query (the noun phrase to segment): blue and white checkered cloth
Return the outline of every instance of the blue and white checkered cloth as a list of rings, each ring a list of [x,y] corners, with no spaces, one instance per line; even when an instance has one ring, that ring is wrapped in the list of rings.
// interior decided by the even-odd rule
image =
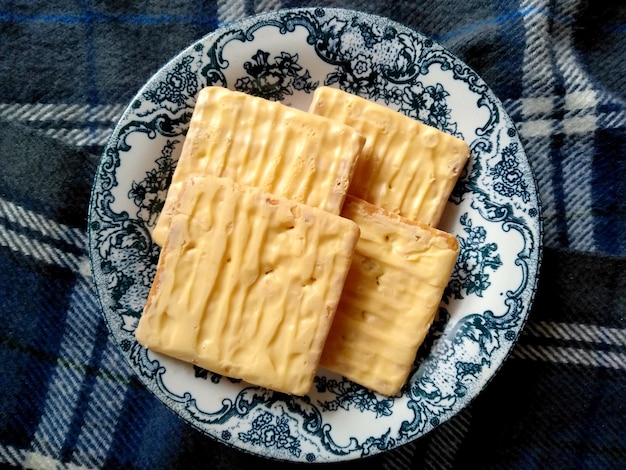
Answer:
[[[362,1],[293,2],[277,0],[158,1],[4,1],[0,2],[0,376],[0,464],[37,469],[80,468],[168,469],[185,468],[240,469],[268,462],[220,444],[185,424],[139,384],[109,337],[93,289],[86,247],[86,217],[91,182],[103,147],[119,116],[142,84],[177,52],[221,25],[258,12],[292,6],[341,6],[383,15],[417,29],[441,43],[475,69],[499,97],[516,124],[538,181],[544,214],[545,254],[536,301],[523,335],[506,364],[480,396],[469,407],[422,439],[367,461],[380,468],[626,468],[626,5],[606,0],[423,0],[418,2]],[[356,468],[364,464],[355,460],[335,467]],[[292,466],[285,463],[271,463],[280,469]]]

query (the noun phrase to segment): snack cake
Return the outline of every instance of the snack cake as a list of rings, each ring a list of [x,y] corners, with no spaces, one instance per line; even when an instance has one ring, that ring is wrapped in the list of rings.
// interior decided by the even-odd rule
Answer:
[[[349,125],[365,136],[366,142],[357,163],[349,190],[350,194],[404,217],[437,227],[448,199],[469,156],[469,146],[462,140],[384,106],[335,88],[324,86],[316,89],[309,109],[311,113],[327,117]]]
[[[316,207],[334,214],[339,214],[350,183],[356,160],[366,140],[355,129],[341,123],[272,101],[217,86],[211,86],[200,90],[185,141],[167,195],[163,210],[152,233],[153,241],[162,246],[165,240],[173,206],[185,178],[196,173],[227,177],[241,184],[258,187],[268,192]]]
[[[398,393],[407,380],[417,353],[434,319],[459,253],[459,244],[454,236],[420,222],[411,221],[348,195],[341,216],[356,222],[361,232],[334,321],[322,354],[321,365],[381,394],[392,395]]]
[[[337,307],[360,231],[355,222],[319,209],[267,193],[258,188],[238,184],[228,178],[205,175],[187,178],[173,211],[167,238],[161,252],[154,281],[136,332],[137,342],[150,349],[195,364],[211,371],[281,392],[302,395],[308,392],[319,363],[319,358]]]

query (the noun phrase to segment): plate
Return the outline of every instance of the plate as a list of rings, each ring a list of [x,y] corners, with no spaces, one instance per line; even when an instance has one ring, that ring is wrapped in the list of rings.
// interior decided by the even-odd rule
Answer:
[[[143,86],[121,117],[105,149],[94,182],[89,211],[89,248],[95,285],[107,325],[124,356],[143,384],[184,420],[213,438],[244,451],[275,459],[302,462],[337,462],[376,454],[401,446],[431,431],[464,408],[485,387],[507,357],[522,330],[534,296],[541,257],[541,212],[535,180],[514,125],[491,90],[475,72],[450,52],[419,32],[384,18],[350,10],[327,8],[281,10],[245,19],[214,31],[177,55]],[[379,103],[464,139],[471,147],[471,157],[449,201],[441,227],[457,236],[462,250],[428,337],[418,353],[411,377],[399,396],[383,397],[320,368],[309,396],[295,397],[258,388],[146,350],[135,341],[134,332],[154,276],[159,250],[149,236],[163,204],[174,166],[182,147],[198,91],[207,85],[219,85],[307,109],[316,86],[332,85]]]

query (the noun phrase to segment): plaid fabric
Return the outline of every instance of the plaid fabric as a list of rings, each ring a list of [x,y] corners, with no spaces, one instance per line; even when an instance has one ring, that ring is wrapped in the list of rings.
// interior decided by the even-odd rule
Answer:
[[[536,302],[521,339],[500,372],[469,407],[425,437],[397,450],[368,459],[379,468],[626,468],[626,142],[624,61],[626,6],[611,1],[543,0],[466,0],[294,2],[276,0],[160,1],[4,1],[0,3],[0,312],[0,464],[29,468],[224,468],[247,468],[267,462],[212,441],[181,421],[137,382],[109,337],[93,291],[86,249],[85,225],[90,186],[99,155],[119,115],[141,85],[179,50],[223,24],[257,12],[283,7],[321,4],[354,8],[386,16],[418,29],[443,44],[475,69],[498,95],[515,121],[538,179],[545,219],[545,255]],[[335,467],[355,469],[364,463],[355,460]]]

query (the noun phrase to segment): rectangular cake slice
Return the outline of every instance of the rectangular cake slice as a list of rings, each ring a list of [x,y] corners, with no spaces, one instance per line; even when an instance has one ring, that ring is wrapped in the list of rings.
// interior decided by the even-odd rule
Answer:
[[[379,104],[331,87],[319,87],[315,92],[309,109],[311,113],[327,117],[349,125],[365,136],[366,142],[357,163],[349,190],[350,194],[397,214],[435,226],[439,223],[447,201],[469,156],[469,147],[464,141]]]
[[[322,354],[321,365],[383,395],[393,395],[399,392],[409,376],[418,348],[425,338],[436,314],[459,253],[459,244],[454,236],[419,222],[415,222],[387,212],[364,201],[348,196],[341,215],[359,225],[361,233],[332,327]]]
[[[138,343],[152,350],[195,364],[211,371],[281,392],[302,395],[308,392],[319,363],[319,358],[338,303],[359,234],[356,223],[325,211],[267,193],[257,188],[240,185],[229,179],[207,175],[190,177],[186,180],[173,211],[168,236],[161,252],[154,281],[136,332]]]
[[[334,214],[339,214],[351,180],[356,160],[366,140],[355,129],[341,123],[278,103],[216,86],[201,89],[194,109],[188,132],[169,188],[164,207],[152,235],[155,242],[163,246],[173,206],[185,178],[194,173],[209,174],[226,177],[245,185],[259,187],[268,192],[316,207]]]

